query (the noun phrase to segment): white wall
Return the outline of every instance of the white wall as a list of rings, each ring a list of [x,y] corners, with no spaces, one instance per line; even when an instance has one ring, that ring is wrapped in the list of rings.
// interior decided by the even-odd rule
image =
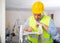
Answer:
[[[1,43],[5,43],[5,1],[4,0],[0,0],[0,31],[1,39]]]
[[[2,1],[0,0],[0,42],[1,40],[1,36],[2,24]]]
[[[26,21],[27,18],[28,20],[29,16],[33,15],[32,14],[31,10],[7,10],[6,13],[6,26],[8,27],[9,24],[11,29],[12,28],[17,18],[18,20],[18,18],[22,19],[23,24],[25,20]],[[60,27],[60,19],[59,21],[60,15],[60,10],[58,10],[54,9],[56,10],[49,9],[51,10],[47,9],[45,10],[46,14],[54,14],[54,22],[56,26],[56,27]]]
[[[6,25],[8,27],[9,24],[11,29],[12,28],[14,23],[15,23],[15,21],[17,18],[20,18],[23,19],[23,22],[26,18],[28,18],[29,16],[32,15],[31,10],[26,10],[26,9],[31,9],[33,2],[37,1],[37,0],[6,0],[6,9],[8,10],[6,11]],[[55,24],[57,27],[60,27],[59,25],[59,21],[57,17],[59,17],[59,14],[60,14],[59,9],[60,9],[60,1],[59,0],[38,0],[38,1],[42,1],[44,3],[44,6],[45,6],[45,10],[47,12],[47,14],[51,14],[51,13],[56,14],[54,15],[54,22],[55,22]],[[25,10],[22,10],[22,9],[25,9]],[[23,8],[21,9],[21,8]],[[28,15],[26,16],[26,15]],[[57,15],[58,14],[58,15]]]
[[[55,11],[54,19],[55,23],[56,26],[59,27],[60,27],[60,9],[57,11]]]
[[[54,10],[53,9],[49,11],[46,11],[48,15],[49,14],[54,14],[54,22],[55,26],[60,28],[60,8],[58,8]]]
[[[16,11],[18,10],[7,10],[6,13],[6,26],[8,27],[9,24],[10,28],[12,28],[17,19],[21,19],[22,21],[22,25],[24,22],[24,20],[25,22],[27,18],[28,20],[28,16],[29,18],[32,14],[30,10],[24,10],[18,11],[20,10]]]
[[[9,8],[18,8],[16,9],[21,8],[31,8],[33,3],[33,2],[38,1],[42,1],[44,3],[45,7],[60,7],[60,0],[6,0],[6,7]]]
[[[2,1],[0,0],[0,35],[1,35],[2,23]]]

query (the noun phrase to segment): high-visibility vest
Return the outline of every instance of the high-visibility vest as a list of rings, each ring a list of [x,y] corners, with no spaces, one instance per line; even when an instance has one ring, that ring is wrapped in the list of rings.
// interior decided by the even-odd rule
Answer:
[[[43,33],[44,43],[52,43],[53,42],[51,37],[49,33],[43,28],[41,29],[43,29]],[[35,16],[31,16],[29,20],[29,26],[32,27],[34,32],[38,32],[38,28],[36,27],[36,23],[37,23],[34,17]],[[51,18],[49,16],[45,15],[44,15],[42,19],[41,18],[40,22],[48,26],[49,28],[49,23]],[[29,34],[28,39],[28,40],[32,42],[33,43],[38,43],[38,38],[34,38],[33,39],[34,35],[33,36],[32,38]],[[36,35],[34,36],[38,37],[38,35]],[[41,39],[40,42],[41,43],[42,43]],[[30,43],[29,41],[28,43]]]

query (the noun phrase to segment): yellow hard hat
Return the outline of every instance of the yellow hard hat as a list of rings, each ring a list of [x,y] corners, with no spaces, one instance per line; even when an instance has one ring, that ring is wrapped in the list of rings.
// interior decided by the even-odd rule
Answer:
[[[35,14],[42,14],[44,11],[44,4],[43,3],[38,1],[39,2],[35,2],[32,7],[32,12]]]

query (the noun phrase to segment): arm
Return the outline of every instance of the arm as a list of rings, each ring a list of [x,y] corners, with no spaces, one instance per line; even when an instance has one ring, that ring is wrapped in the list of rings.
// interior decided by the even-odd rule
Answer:
[[[22,25],[23,27],[23,31],[25,27],[29,26],[29,19],[27,19],[27,21]]]
[[[29,26],[29,18],[23,25],[23,30],[25,31],[29,31],[30,32],[34,30]]]
[[[44,24],[42,24],[42,26],[48,33],[48,26]]]
[[[58,37],[60,37],[58,32],[57,31],[57,30],[54,24],[53,20],[50,20],[50,24],[48,29],[48,33],[51,35],[52,39],[60,42],[60,38]]]

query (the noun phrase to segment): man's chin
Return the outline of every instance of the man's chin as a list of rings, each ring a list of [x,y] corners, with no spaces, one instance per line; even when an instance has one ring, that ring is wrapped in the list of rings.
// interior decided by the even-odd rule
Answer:
[[[36,21],[39,21],[39,19],[36,19]]]

